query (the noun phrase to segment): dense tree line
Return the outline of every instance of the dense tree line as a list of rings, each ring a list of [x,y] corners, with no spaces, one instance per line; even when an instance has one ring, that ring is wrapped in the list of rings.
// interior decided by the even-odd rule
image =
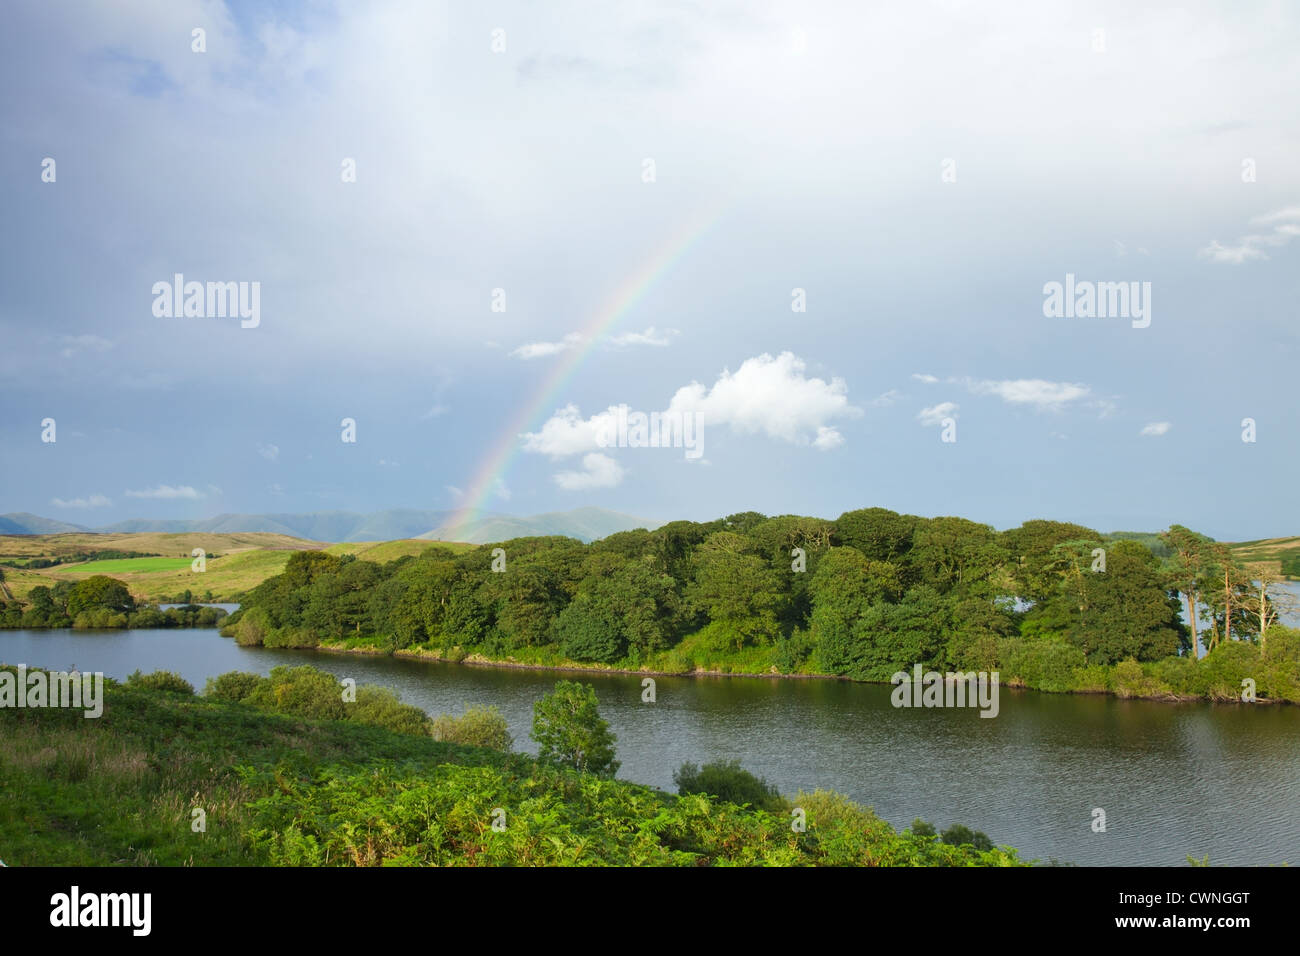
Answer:
[[[242,643],[300,647],[349,640],[397,649],[424,647],[450,656],[537,659],[546,656],[617,667],[686,670],[709,661],[730,660],[738,670],[825,673],[881,682],[916,664],[935,670],[1002,670],[1004,678],[1050,689],[1072,689],[1089,668],[1112,669],[1122,661],[1145,667],[1180,655],[1189,665],[1206,651],[1245,642],[1259,657],[1271,632],[1285,639],[1271,595],[1222,545],[1178,525],[1158,537],[1110,536],[1070,523],[1036,520],[1006,531],[958,517],[923,518],[873,507],[845,513],[835,520],[745,512],[707,523],[676,521],[655,530],[624,531],[587,545],[565,537],[520,538],[458,554],[438,546],[382,565],[317,551],[295,553],[282,574],[254,588],[225,630]],[[1294,667],[1278,679],[1295,683]]]
[[[156,606],[137,603],[124,582],[104,575],[94,575],[77,582],[62,580],[51,586],[41,585],[31,588],[25,604],[18,601],[0,602],[0,628],[131,628],[216,627],[226,615],[225,609],[189,605],[164,611]]]

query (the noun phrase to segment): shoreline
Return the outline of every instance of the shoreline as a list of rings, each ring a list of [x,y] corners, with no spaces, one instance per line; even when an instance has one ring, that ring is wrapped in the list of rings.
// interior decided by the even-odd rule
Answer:
[[[510,670],[523,670],[572,674],[591,674],[627,676],[697,678],[750,678],[755,679],[828,681],[886,687],[895,686],[889,681],[861,681],[841,675],[740,672],[726,672],[714,670],[671,671],[548,664],[496,660],[475,654],[458,659],[443,656],[441,652],[400,650],[390,652],[375,648],[317,645],[313,647],[279,648],[286,650],[314,650],[328,653],[397,658]],[[999,686],[1022,692],[1031,692],[1052,695],[1104,696],[1116,700],[1140,700],[1171,704],[1196,703],[1244,705],[1248,702],[1233,698],[1216,698],[1199,695],[1160,694],[1156,695],[1122,695],[1110,690],[1082,690],[1050,691],[1019,684],[1001,682]],[[1249,703],[1253,706],[1297,704],[1285,699],[1261,698]]]

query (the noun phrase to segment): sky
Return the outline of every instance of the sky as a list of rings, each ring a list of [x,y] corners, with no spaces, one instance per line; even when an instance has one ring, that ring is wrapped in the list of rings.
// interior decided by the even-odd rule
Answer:
[[[1157,530],[1178,522],[1225,541],[1300,534],[1293,497],[1300,415],[1295,398],[1300,257],[1300,11],[1284,3],[847,4],[806,2],[452,3],[16,2],[8,3],[0,51],[0,506],[94,527],[127,518],[402,508],[529,514],[593,505],[656,520],[707,520],[742,510],[832,517],[859,506],[967,517],[1005,529],[1035,517],[1074,521],[1102,530]],[[700,447],[620,447],[607,428],[620,406],[696,425]],[[1124,283],[1129,308],[1117,297],[1052,314],[1050,284]],[[247,317],[208,314],[207,283],[245,283]],[[177,275],[202,284],[191,316],[161,300]]]

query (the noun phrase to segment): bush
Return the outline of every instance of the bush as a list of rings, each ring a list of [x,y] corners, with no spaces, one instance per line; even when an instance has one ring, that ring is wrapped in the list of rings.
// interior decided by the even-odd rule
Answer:
[[[1159,689],[1158,682],[1145,674],[1141,665],[1133,657],[1115,664],[1113,672],[1113,691],[1122,698],[1155,696]]]
[[[236,702],[242,701],[254,692],[264,679],[258,675],[245,672],[232,671],[207,680],[204,695],[215,699]]]
[[[1211,652],[1197,664],[1194,686],[1196,692],[1216,700],[1240,700],[1243,689],[1243,679],[1253,678],[1258,683],[1263,676],[1263,664],[1259,650],[1253,643],[1233,640],[1222,644]]]
[[[470,708],[459,718],[448,715],[440,715],[432,721],[431,734],[437,741],[488,748],[508,752],[512,747],[513,739],[508,730],[508,724],[495,706],[485,708]]]
[[[369,725],[382,727],[398,733],[414,735],[426,735],[429,730],[429,718],[423,710],[413,705],[402,703],[397,694],[386,688],[369,685],[358,687],[355,702],[347,705],[349,719]]]
[[[1055,692],[1074,690],[1077,680],[1076,671],[1083,669],[1086,663],[1085,653],[1079,648],[1058,639],[1041,639],[1009,638],[1003,640],[1000,645],[1003,673],[1009,684],[1019,681],[1032,688]]]
[[[741,805],[747,804],[756,808],[777,811],[784,808],[784,802],[776,788],[761,778],[743,769],[737,760],[708,763],[700,767],[690,762],[685,763],[672,777],[680,795],[707,793],[725,802]]]
[[[245,611],[237,612],[223,629],[223,633],[229,632],[239,646],[261,646],[272,629],[267,612],[263,608],[255,607]]]
[[[1154,663],[1151,668],[1153,676],[1169,689],[1173,694],[1188,695],[1194,693],[1197,664],[1190,656],[1180,656],[1178,657],[1168,657]]]
[[[264,709],[311,718],[342,720],[348,717],[347,706],[344,702],[340,682],[332,675],[307,665],[295,667],[280,666],[273,668],[268,679],[259,683],[244,701]]]
[[[179,675],[172,672],[159,670],[145,675],[138,669],[127,678],[127,685],[136,688],[180,693],[190,695],[194,693],[194,686]]]
[[[941,837],[942,842],[951,846],[971,846],[978,851],[988,851],[994,848],[991,840],[983,833],[979,831],[973,831],[964,825],[954,824],[942,832]]]

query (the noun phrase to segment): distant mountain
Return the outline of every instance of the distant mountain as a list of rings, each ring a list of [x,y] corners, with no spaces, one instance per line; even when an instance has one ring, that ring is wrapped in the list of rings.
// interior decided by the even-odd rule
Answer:
[[[217,533],[266,532],[323,542],[381,541],[414,538],[445,540],[454,512],[411,509],[394,509],[370,513],[320,512],[297,514],[223,514],[209,519],[130,519],[99,528],[89,528],[22,513],[0,515],[0,534],[46,534],[72,532],[127,533]],[[525,517],[489,513],[471,521],[456,540],[483,543],[530,535],[563,535],[589,541],[623,530],[658,527],[659,523],[591,506],[568,511]]]
[[[47,534],[81,532],[89,530],[85,527],[45,518],[28,513],[8,513],[0,516],[0,534]]]
[[[318,512],[298,514],[224,514],[213,518],[187,521],[135,519],[116,523],[96,530],[108,532],[200,532],[219,533],[258,532],[275,533],[324,542],[377,541],[417,537],[448,519],[451,512],[402,509],[368,513],[340,512]]]
[[[640,518],[596,507],[584,507],[565,512],[556,512],[527,517],[500,515],[487,515],[469,522],[456,539],[479,544],[526,536],[561,535],[573,537],[586,542],[605,537],[616,532],[640,528],[653,529],[663,523]],[[418,537],[445,540],[448,532],[445,526],[439,526]]]

